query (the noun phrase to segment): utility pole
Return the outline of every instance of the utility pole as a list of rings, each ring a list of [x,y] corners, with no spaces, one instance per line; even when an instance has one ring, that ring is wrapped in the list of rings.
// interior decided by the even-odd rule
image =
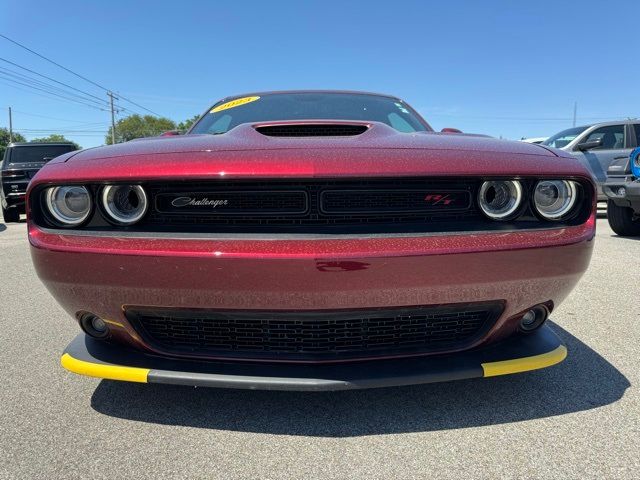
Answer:
[[[113,93],[109,91],[107,93],[108,97],[109,95],[110,101],[111,118],[112,128],[111,136],[112,138],[112,144],[116,144],[115,135],[116,131],[115,130],[115,122],[114,105],[113,101],[114,97]]]
[[[9,119],[9,142],[12,143],[13,141],[12,122],[12,112],[11,107],[8,107]]]
[[[577,102],[578,101],[574,102],[573,120],[573,127],[577,126],[576,125],[577,109]]]

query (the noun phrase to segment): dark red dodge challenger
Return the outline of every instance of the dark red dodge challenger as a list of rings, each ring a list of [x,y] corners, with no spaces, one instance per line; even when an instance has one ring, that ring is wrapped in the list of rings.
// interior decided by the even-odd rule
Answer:
[[[595,186],[588,171],[569,155],[537,145],[465,135],[451,129],[437,133],[404,101],[390,96],[355,92],[299,91],[258,93],[226,98],[207,111],[185,135],[166,136],[65,154],[48,163],[29,184],[29,238],[36,272],[59,303],[76,319],[82,331],[62,354],[62,366],[76,373],[115,380],[256,389],[331,390],[413,384],[507,374],[546,367],[563,361],[567,351],[545,321],[578,281],[589,264],[595,233]]]

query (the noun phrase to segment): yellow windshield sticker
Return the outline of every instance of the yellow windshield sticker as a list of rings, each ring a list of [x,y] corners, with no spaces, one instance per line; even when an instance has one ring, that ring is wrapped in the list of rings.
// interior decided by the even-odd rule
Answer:
[[[260,96],[252,96],[250,97],[245,97],[237,99],[224,103],[213,108],[209,113],[215,113],[224,110],[240,106],[260,99]]]

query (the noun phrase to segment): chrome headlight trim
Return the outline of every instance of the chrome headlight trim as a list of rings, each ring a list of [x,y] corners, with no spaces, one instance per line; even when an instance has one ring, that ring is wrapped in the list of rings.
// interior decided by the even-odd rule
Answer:
[[[536,211],[540,216],[547,220],[559,220],[567,216],[573,209],[576,204],[578,195],[577,183],[571,180],[549,179],[536,182],[533,192],[533,204]],[[561,206],[552,211],[545,211],[543,206],[542,208],[535,197],[539,187],[546,184],[554,185],[560,196],[562,187],[565,189],[565,199]]]
[[[44,193],[44,196],[47,212],[55,222],[64,227],[71,227],[78,226],[85,222],[91,214],[92,208],[92,198],[90,193],[86,187],[77,185],[61,185],[49,187]],[[59,203],[62,200],[66,200],[66,198],[60,199],[56,199],[57,194],[63,192],[68,193],[72,191],[86,195],[87,206],[83,213],[77,212],[79,216],[72,216],[65,212]],[[68,210],[72,211],[67,204],[65,206]]]
[[[116,224],[125,226],[135,224],[143,218],[148,209],[148,198],[143,186],[132,184],[119,184],[117,185],[107,185],[102,188],[101,195],[101,205],[109,221]],[[139,204],[136,208],[135,213],[129,216],[124,213],[117,208],[114,201],[114,196],[120,188],[130,188],[132,192],[136,193]]]
[[[523,189],[521,183],[517,180],[491,180],[482,182],[478,195],[478,203],[483,213],[492,220],[504,220],[508,219],[519,209],[522,204],[523,198]],[[511,198],[506,207],[496,210],[492,210],[490,203],[485,199],[490,188],[495,188],[497,184],[507,187]]]

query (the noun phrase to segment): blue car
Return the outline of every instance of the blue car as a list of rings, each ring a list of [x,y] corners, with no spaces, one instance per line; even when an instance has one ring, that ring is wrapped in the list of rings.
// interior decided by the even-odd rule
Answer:
[[[607,207],[607,214],[609,223],[614,232],[622,236],[640,236],[640,146],[632,151],[629,157],[621,157],[614,160],[609,167],[607,173],[607,179],[603,187],[603,191],[608,198]]]

